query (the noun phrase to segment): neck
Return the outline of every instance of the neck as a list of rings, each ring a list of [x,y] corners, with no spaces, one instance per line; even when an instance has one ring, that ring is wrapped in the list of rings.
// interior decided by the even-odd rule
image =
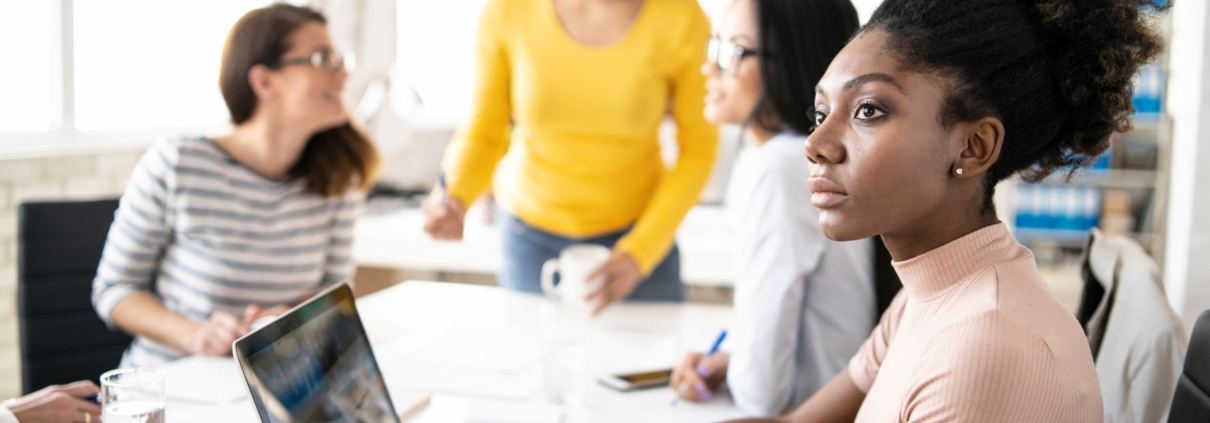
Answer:
[[[745,133],[748,139],[749,139],[758,147],[762,146],[772,139],[776,134],[772,132],[765,130],[754,124],[745,125]]]
[[[276,181],[285,180],[289,175],[290,169],[296,164],[312,134],[308,131],[292,129],[287,125],[273,122],[265,118],[255,116],[248,121],[235,127],[229,136],[214,140],[237,161],[268,179]]]
[[[966,195],[955,196],[955,200],[947,202],[922,218],[899,229],[882,234],[883,241],[894,261],[899,262],[911,259],[940,247],[978,230],[1000,222],[993,211],[982,212],[982,181],[972,181],[965,182],[978,184],[978,189],[969,189]],[[970,204],[978,205],[978,209],[972,210]]]

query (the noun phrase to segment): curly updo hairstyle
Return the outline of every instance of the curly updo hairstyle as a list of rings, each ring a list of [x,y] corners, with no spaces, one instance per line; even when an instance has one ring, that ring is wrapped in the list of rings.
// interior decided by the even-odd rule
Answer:
[[[1067,171],[1069,176],[1077,169],[1090,164],[1109,148],[1111,133],[1131,130],[1133,75],[1161,51],[1163,45],[1146,12],[1166,10],[1168,2],[1140,0],[885,0],[861,32],[886,31],[888,50],[906,69],[944,77],[951,90],[942,110],[940,123],[946,127],[990,116],[999,118],[1006,129],[1000,155],[987,174],[983,210],[991,210],[995,184],[1019,172],[1026,181],[1037,181],[1057,171]]]

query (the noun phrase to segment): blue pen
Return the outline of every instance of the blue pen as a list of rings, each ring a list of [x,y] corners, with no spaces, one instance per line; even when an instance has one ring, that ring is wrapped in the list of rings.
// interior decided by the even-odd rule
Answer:
[[[709,351],[702,360],[704,360],[718,353],[722,343],[727,335],[727,331],[722,329]],[[671,406],[675,406],[682,400],[688,389],[688,385],[684,385],[678,392],[676,398],[672,401]]]
[[[441,205],[447,205],[449,196],[448,195],[447,185],[445,176],[443,171],[439,176],[439,185],[441,192]]]

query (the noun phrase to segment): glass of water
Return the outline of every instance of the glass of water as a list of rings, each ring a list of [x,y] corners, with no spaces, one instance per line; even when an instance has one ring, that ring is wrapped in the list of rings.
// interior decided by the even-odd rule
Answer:
[[[543,388],[545,398],[550,402],[572,407],[582,406],[585,391],[583,382],[587,376],[587,364],[586,343],[590,322],[586,311],[581,308],[559,303],[544,302],[540,308],[543,340],[542,360]]]
[[[103,410],[102,422],[107,423],[163,423],[165,419],[165,376],[163,372],[153,369],[138,368],[134,369],[120,369],[107,372],[101,376],[101,393],[100,400]]]

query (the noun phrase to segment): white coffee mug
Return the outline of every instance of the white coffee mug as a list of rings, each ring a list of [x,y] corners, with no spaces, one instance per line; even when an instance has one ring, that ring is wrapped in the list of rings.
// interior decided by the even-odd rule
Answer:
[[[570,305],[583,306],[587,305],[584,297],[602,288],[605,283],[605,277],[600,277],[591,281],[586,280],[589,275],[602,267],[609,259],[611,252],[609,248],[603,246],[591,244],[577,244],[564,249],[557,258],[546,261],[542,267],[541,280],[541,287],[543,292],[547,297]],[[561,276],[559,285],[554,285],[554,275],[556,271]]]

